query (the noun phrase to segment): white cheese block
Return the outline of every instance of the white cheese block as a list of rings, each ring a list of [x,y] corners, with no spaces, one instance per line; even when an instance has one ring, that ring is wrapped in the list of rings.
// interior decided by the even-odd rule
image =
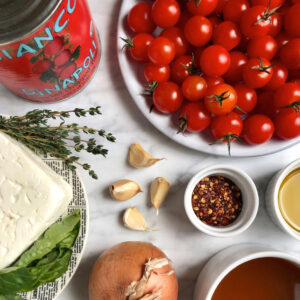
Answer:
[[[65,212],[72,198],[72,187],[49,167],[36,155],[31,150],[0,131],[0,269],[4,268],[10,265],[53,223]]]

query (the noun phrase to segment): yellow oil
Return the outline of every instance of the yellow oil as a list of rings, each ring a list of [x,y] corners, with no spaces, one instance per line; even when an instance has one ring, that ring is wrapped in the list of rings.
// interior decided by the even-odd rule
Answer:
[[[300,167],[291,172],[283,181],[279,190],[279,207],[282,215],[285,220],[291,227],[300,232]]]

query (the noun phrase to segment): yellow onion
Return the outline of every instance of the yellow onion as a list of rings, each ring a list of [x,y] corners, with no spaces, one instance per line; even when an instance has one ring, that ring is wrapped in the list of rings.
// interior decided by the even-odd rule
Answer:
[[[89,284],[89,300],[142,300],[147,299],[152,300],[176,300],[178,296],[178,282],[173,268],[170,261],[161,250],[149,243],[139,242],[126,242],[117,245],[103,253],[97,260],[91,273]]]

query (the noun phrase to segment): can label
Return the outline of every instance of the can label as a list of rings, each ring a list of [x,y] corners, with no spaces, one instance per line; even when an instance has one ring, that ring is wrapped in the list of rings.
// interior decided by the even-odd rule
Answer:
[[[59,101],[67,98],[79,92],[90,80],[97,68],[100,58],[100,41],[89,10],[86,0],[64,0],[59,6],[49,20],[42,26],[25,38],[13,43],[0,46],[0,82],[14,93],[23,98],[36,102],[41,102],[46,103]]]

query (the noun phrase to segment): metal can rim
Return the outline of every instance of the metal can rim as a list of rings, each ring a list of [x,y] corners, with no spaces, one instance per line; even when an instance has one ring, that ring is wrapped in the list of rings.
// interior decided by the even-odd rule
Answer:
[[[5,46],[10,44],[15,43],[22,40],[27,38],[35,32],[39,30],[41,28],[48,22],[58,9],[64,0],[57,0],[57,3],[44,19],[27,32],[25,33],[21,33],[17,34],[17,36],[7,40],[7,41],[0,42],[0,47]]]

